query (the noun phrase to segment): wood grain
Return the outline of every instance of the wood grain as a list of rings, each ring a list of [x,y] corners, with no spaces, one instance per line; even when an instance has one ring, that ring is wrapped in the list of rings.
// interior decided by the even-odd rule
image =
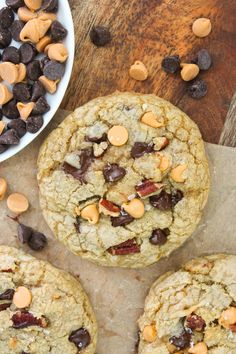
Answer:
[[[236,92],[232,100],[229,111],[228,111],[225,123],[220,137],[219,144],[234,147],[236,147]]]
[[[72,10],[75,25],[76,41],[76,56],[72,78],[66,95],[63,101],[62,108],[72,110],[76,107],[95,97],[108,94],[116,90],[133,90],[139,92],[154,93],[169,100],[180,107],[198,123],[203,134],[204,139],[209,142],[218,143],[225,119],[235,87],[236,77],[235,59],[236,55],[236,35],[235,16],[236,0],[197,0],[193,1],[183,0],[112,0],[79,0],[69,0]],[[191,60],[199,48],[207,48],[213,56],[213,66],[209,71],[200,75],[207,81],[209,90],[207,96],[200,100],[194,100],[187,95],[186,90],[187,86],[179,77],[165,74],[160,67],[161,60],[167,54],[179,54],[184,61]],[[107,47],[97,48],[89,41],[89,31],[94,24],[100,24],[107,25],[112,32],[113,40]],[[196,38],[191,31],[191,25],[195,18],[204,16],[211,18],[213,30],[209,37],[202,39]],[[137,59],[142,60],[146,65],[150,73],[148,80],[142,83],[136,82],[127,76],[129,67]]]

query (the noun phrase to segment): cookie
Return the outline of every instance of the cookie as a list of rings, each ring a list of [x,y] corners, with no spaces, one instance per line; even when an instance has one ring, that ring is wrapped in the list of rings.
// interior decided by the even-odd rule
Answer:
[[[21,251],[11,247],[4,246],[0,246],[0,325],[1,331],[0,350],[1,354],[21,353],[54,354],[63,353],[72,354],[76,354],[80,352],[94,354],[96,345],[97,333],[96,321],[88,299],[78,281],[66,272],[55,268],[48,263],[37,259]]]
[[[160,277],[153,285],[145,301],[144,314],[139,318],[140,339],[138,349],[138,354],[166,354],[170,353],[221,354],[232,354],[236,353],[236,278],[235,270],[236,264],[236,255],[225,255],[221,254],[195,259],[188,262],[181,269],[176,272],[169,272]]]
[[[38,158],[38,177],[41,205],[45,219],[57,238],[76,254],[102,265],[129,267],[143,267],[155,262],[167,255],[182,244],[193,232],[201,217],[203,208],[207,200],[209,189],[209,172],[202,139],[198,127],[188,116],[168,102],[154,95],[144,95],[132,93],[116,93],[109,96],[95,99],[77,109],[69,116],[51,133],[42,146]]]

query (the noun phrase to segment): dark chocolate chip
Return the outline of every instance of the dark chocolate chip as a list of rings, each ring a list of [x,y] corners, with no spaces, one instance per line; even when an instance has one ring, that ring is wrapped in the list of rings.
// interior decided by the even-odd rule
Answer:
[[[46,91],[43,85],[40,81],[36,81],[35,83],[34,81],[32,88],[32,92],[31,101],[36,102],[38,99],[46,94]]]
[[[46,56],[44,57],[40,60],[40,65],[42,72],[45,66],[50,60],[50,58]]]
[[[126,255],[130,254],[139,253],[140,251],[140,245],[137,244],[136,238],[133,238],[114,246],[110,247],[107,251],[113,255]]]
[[[13,92],[13,96],[16,101],[25,102],[29,101],[31,97],[31,87],[27,83],[19,82],[21,83],[16,83],[13,87],[12,94]]]
[[[20,62],[20,54],[17,48],[13,46],[11,46],[9,47],[4,49],[3,53],[2,54],[2,61],[5,62],[11,62],[15,64],[19,64]]]
[[[163,70],[168,73],[172,73],[172,74],[180,70],[180,59],[178,55],[174,55],[172,56],[168,56],[163,59],[161,65]]]
[[[82,328],[72,331],[68,338],[70,342],[73,342],[79,350],[80,351],[87,347],[90,343],[91,342],[91,338],[89,333],[85,328]]]
[[[144,142],[135,142],[131,150],[131,157],[134,158],[138,158],[144,155],[144,154],[153,152],[153,144],[149,144]]]
[[[7,128],[9,129],[13,129],[17,132],[17,136],[18,134],[19,138],[22,138],[26,133],[26,124],[24,120],[20,119],[16,119],[12,120],[8,123]]]
[[[32,234],[27,243],[29,247],[33,250],[38,251],[42,251],[40,250],[44,249],[47,244],[47,240],[44,234],[41,233],[33,230]]]
[[[64,27],[59,21],[54,21],[51,26],[50,31],[50,35],[53,42],[59,42],[63,40],[67,35],[68,31]]]
[[[191,338],[191,333],[184,331],[181,335],[177,337],[178,336],[174,336],[170,338],[169,337],[169,342],[174,345],[179,349],[184,349],[189,347],[190,346]]]
[[[16,119],[20,117],[19,112],[16,105],[17,103],[15,99],[12,99],[12,100],[8,102],[2,106],[2,114],[9,119]]]
[[[11,42],[12,38],[11,31],[10,33],[9,29],[4,29],[0,27],[0,49],[3,49],[9,46]]]
[[[0,294],[0,300],[12,300],[13,298],[14,293],[15,293],[14,289],[7,289],[7,290]]]
[[[16,131],[13,129],[9,129],[11,130],[8,130],[4,133],[0,135],[0,144],[7,145],[15,145],[19,144],[20,140],[19,136],[18,136]]]
[[[197,79],[190,84],[188,88],[188,92],[191,97],[197,99],[199,99],[205,96],[207,92],[207,84],[204,80],[200,79]]]
[[[111,41],[111,34],[108,28],[104,26],[95,26],[91,29],[90,34],[90,38],[93,44],[99,47],[105,45]]]
[[[15,41],[20,42],[20,33],[24,26],[25,25],[23,21],[19,20],[15,20],[12,25],[10,29],[12,37]]]
[[[6,5],[10,7],[14,10],[16,10],[20,7],[26,6],[25,5],[23,0],[6,0]]]
[[[10,7],[3,7],[0,11],[0,26],[5,29],[9,29],[9,28],[12,24],[14,20],[14,14]]]
[[[4,153],[8,148],[8,146],[6,145],[0,144],[0,154]]]
[[[47,102],[46,98],[43,96],[39,98],[35,104],[34,109],[33,107],[32,115],[40,115],[45,113],[49,111],[50,109],[50,107],[48,103]]]
[[[166,229],[163,230],[159,228],[160,229],[157,229],[153,230],[151,237],[150,236],[149,240],[152,245],[156,245],[160,246],[165,244],[167,242],[167,238],[169,231],[170,230]]]
[[[40,63],[40,61],[38,60],[34,60],[28,64],[27,67],[27,77],[28,79],[33,81],[37,81],[38,79],[42,74]]]
[[[207,70],[211,67],[212,61],[211,57],[209,53],[206,49],[201,49],[197,54],[197,58],[196,62],[200,70]]]
[[[167,193],[166,191],[162,190],[158,195],[154,195],[150,197],[149,198],[150,203],[153,207],[163,211],[171,209],[172,205],[172,198],[171,194]]]
[[[33,60],[37,54],[37,51],[34,45],[30,43],[24,43],[20,46],[19,50],[20,52],[21,62],[25,64],[28,64],[33,61]]]
[[[44,116],[38,115],[36,116],[31,116],[27,119],[26,126],[27,131],[33,134],[37,133],[43,125],[44,122],[43,117]]]
[[[125,176],[126,172],[126,170],[122,167],[121,167],[117,164],[113,163],[115,164],[108,164],[104,167],[103,172],[104,177],[106,182],[115,182],[121,179]]]
[[[85,141],[97,143],[99,144],[100,143],[107,140],[107,134],[105,133],[100,137],[93,137],[85,136]]]
[[[27,226],[23,224],[19,224],[17,229],[17,233],[18,239],[22,244],[27,243],[28,243],[29,240],[32,235],[33,231],[33,229],[32,228]]]
[[[52,81],[59,80],[63,77],[65,71],[65,67],[63,64],[53,60],[50,61],[45,64],[45,65],[43,69],[43,74],[50,80],[54,80]]]
[[[83,149],[80,154],[80,162],[81,168],[79,169],[75,168],[75,167],[68,164],[69,163],[64,162],[63,167],[64,171],[69,174],[70,174],[75,178],[79,180],[80,180],[81,183],[86,183],[85,175],[92,162],[94,157],[93,154],[93,149],[91,148],[85,148],[87,149]]]
[[[3,114],[2,115],[2,110],[0,108],[0,120],[2,120]]]
[[[129,224],[135,219],[132,216],[127,213],[123,211],[122,211],[121,215],[117,217],[111,217],[111,223],[113,227],[114,227],[124,226]]]
[[[57,12],[58,8],[58,0],[43,0],[43,2],[41,8],[42,11],[51,12]]]
[[[206,325],[206,323],[204,319],[200,316],[196,314],[193,313],[193,314],[188,315],[185,320],[185,324],[184,325],[189,328],[193,331],[195,330],[196,331],[201,332],[205,329]]]
[[[184,195],[182,191],[178,190],[176,190],[172,192],[172,205],[173,207],[182,199]]]

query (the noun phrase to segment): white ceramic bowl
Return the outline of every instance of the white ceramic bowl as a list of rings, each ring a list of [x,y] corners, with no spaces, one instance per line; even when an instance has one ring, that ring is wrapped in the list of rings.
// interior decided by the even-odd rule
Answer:
[[[46,98],[51,108],[50,111],[44,114],[44,123],[42,127],[36,134],[32,134],[27,132],[24,137],[22,137],[19,144],[15,146],[9,147],[10,148],[0,155],[0,163],[8,159],[16,154],[23,149],[34,140],[47,125],[53,117],[58,109],[66,91],[71,75],[74,59],[74,50],[75,46],[74,31],[73,21],[71,13],[69,4],[67,0],[59,0],[59,9],[57,13],[57,18],[64,26],[68,30],[68,34],[66,38],[63,42],[67,48],[69,52],[69,57],[66,63],[66,68],[65,73],[63,77],[58,86],[57,92],[53,95],[47,94]],[[5,7],[5,0],[0,0],[0,8]],[[21,43],[13,42],[9,45],[13,45],[19,47]],[[8,122],[8,119],[3,118],[3,120]]]

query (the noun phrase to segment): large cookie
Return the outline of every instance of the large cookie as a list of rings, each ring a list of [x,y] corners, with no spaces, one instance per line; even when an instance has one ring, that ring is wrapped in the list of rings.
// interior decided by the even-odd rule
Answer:
[[[153,285],[145,302],[144,313],[139,320],[140,338],[138,354],[163,354],[174,353],[183,354],[187,353],[204,354],[236,354],[236,256],[232,255],[215,255],[207,257],[199,258],[191,261],[184,265],[179,271],[167,273],[159,278]]]
[[[202,139],[198,127],[181,111],[168,102],[154,95],[144,95],[132,93],[117,93],[112,95],[95,99],[77,109],[60,124],[48,137],[41,148],[38,160],[38,179],[40,190],[40,198],[44,216],[55,236],[75,253],[102,265],[130,267],[143,267],[155,262],[178,247],[191,235],[200,219],[202,211],[208,197],[209,185],[209,172]]]
[[[0,246],[0,354],[22,353],[37,354],[76,354],[80,352],[84,354],[94,354],[97,337],[97,327],[95,318],[87,297],[84,292],[78,281],[66,272],[55,268],[46,262],[38,260],[31,256],[12,247]]]

